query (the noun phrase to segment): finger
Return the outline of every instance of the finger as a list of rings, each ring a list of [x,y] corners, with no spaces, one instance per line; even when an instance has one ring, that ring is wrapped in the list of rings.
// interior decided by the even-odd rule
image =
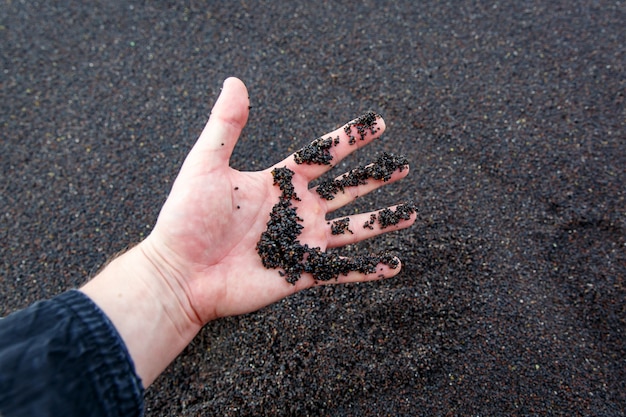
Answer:
[[[359,214],[327,221],[327,243],[329,248],[332,248],[354,243],[388,232],[403,229],[410,226],[415,222],[417,215],[415,206],[411,204],[402,204],[391,207],[374,212]]]
[[[349,283],[354,282],[366,282],[389,278],[395,276],[400,272],[402,265],[400,259],[394,256],[394,259],[393,265],[384,263],[378,263],[373,272],[366,273],[355,271],[350,272],[346,275],[340,275],[337,280],[321,281],[316,281],[315,284],[320,285]]]
[[[385,123],[380,115],[371,112],[365,114],[337,129],[313,141],[284,160],[278,165],[287,166],[304,177],[308,181],[315,179],[335,166],[346,156],[369,143],[380,136],[385,131]]]
[[[247,121],[249,110],[249,99],[247,90],[242,81],[234,77],[230,77],[224,81],[221,93],[212,109],[210,117],[193,149],[190,155],[197,162],[202,164],[208,169],[227,164],[241,132]]]
[[[331,267],[330,269],[323,268],[312,273],[308,273],[292,284],[293,291],[296,292],[316,285],[355,282],[371,281],[395,276],[400,272],[401,266],[401,261],[396,257],[386,252],[381,254],[362,255],[354,257],[350,257],[332,256],[332,263],[338,262],[350,267],[350,269],[343,271],[339,271]]]
[[[311,190],[325,200],[327,212],[331,212],[340,208],[360,197],[387,184],[397,181],[407,176],[409,172],[409,166],[405,164],[406,160],[398,158],[396,163],[392,165],[380,166],[380,164],[374,163],[362,168],[358,168],[332,180],[322,182]],[[373,173],[378,171],[378,175]]]

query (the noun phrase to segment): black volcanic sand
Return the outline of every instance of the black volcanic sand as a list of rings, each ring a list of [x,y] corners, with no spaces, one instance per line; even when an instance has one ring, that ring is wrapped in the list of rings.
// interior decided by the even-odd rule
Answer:
[[[225,77],[234,74],[249,86],[252,107],[249,122],[234,153],[232,166],[246,170],[266,168],[318,137],[369,111],[383,115],[387,128],[382,138],[339,163],[321,183],[372,161],[383,152],[406,156],[412,170],[407,178],[361,198],[331,216],[338,219],[408,201],[415,202],[419,215],[414,227],[333,252],[345,256],[389,251],[402,257],[403,270],[396,278],[372,283],[322,286],[293,296],[256,313],[210,323],[146,393],[147,416],[358,415],[503,415],[622,416],[626,414],[626,204],[625,199],[626,169],[626,3],[608,0],[463,2],[397,0],[392,2],[190,2],[4,2],[0,12],[1,105],[0,315],[80,284],[116,252],[148,234],[184,157],[200,132]]]
[[[311,247],[307,244],[300,241],[298,237],[303,230],[301,223],[303,219],[297,215],[297,203],[300,199],[295,192],[292,182],[294,171],[285,167],[272,169],[273,184],[281,189],[281,194],[278,201],[272,208],[266,230],[261,234],[256,248],[263,265],[269,269],[278,269],[278,274],[285,278],[287,282],[294,284],[298,281],[303,273],[310,273],[316,281],[327,281],[345,276],[354,271],[371,275],[377,271],[377,266],[382,263],[394,269],[398,268],[399,263],[398,259],[389,253],[343,257],[335,253],[328,253],[323,251],[318,247]],[[402,210],[398,209],[390,215],[386,214],[390,209],[383,209],[377,216],[381,228],[398,223],[401,219],[408,220],[415,210],[411,208]],[[319,159],[315,155],[311,158],[301,159],[301,164],[307,161],[314,163],[327,164],[331,160]],[[327,154],[325,146],[322,154]],[[336,234],[333,228],[330,233]]]
[[[294,189],[292,181],[294,172],[286,167],[272,169],[273,185],[281,189],[281,195],[271,210],[265,231],[261,234],[256,246],[257,251],[264,266],[269,269],[278,269],[279,275],[285,277],[288,283],[295,284],[304,272],[311,274],[316,281],[327,281],[345,276],[354,271],[367,274],[374,274],[381,263],[395,269],[400,265],[398,259],[390,253],[386,252],[378,254],[343,257],[335,253],[324,252],[318,247],[311,247],[297,238],[303,232],[302,219],[297,212],[300,199]],[[407,163],[406,158],[384,153],[372,164],[356,168],[337,179],[326,181],[318,185],[316,190],[321,198],[332,199],[347,187],[367,184],[371,179],[388,181],[394,172],[406,169]],[[340,137],[335,138],[318,138],[294,153],[294,161],[299,164],[331,165],[333,158],[329,148],[340,144]],[[418,210],[414,205],[402,204],[394,209],[385,208],[378,212],[371,214],[370,220],[364,224],[364,228],[373,229],[376,222],[381,229],[397,224],[402,220],[407,220]],[[348,143],[352,146],[357,142],[351,128],[355,126],[360,140],[364,140],[366,131],[376,132],[376,121],[380,116],[369,113],[347,124],[344,129],[349,138]],[[346,218],[332,222],[331,231],[334,235],[348,232],[353,233],[348,227],[350,219]]]

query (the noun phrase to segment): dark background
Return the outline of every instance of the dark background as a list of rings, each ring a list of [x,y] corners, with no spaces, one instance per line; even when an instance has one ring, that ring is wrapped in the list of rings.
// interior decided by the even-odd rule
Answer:
[[[408,178],[361,199],[344,213],[380,208],[399,201],[414,200],[421,210],[415,227],[342,250],[343,254],[390,249],[401,256],[406,267],[398,277],[382,282],[318,288],[303,292],[254,314],[211,322],[146,393],[147,416],[244,415],[576,415],[625,416],[626,404],[626,237],[626,2],[604,0],[504,1],[235,1],[229,2],[169,1],[2,1],[0,8],[0,155],[0,315],[81,284],[115,253],[148,235],[181,163],[203,127],[224,78],[238,75],[248,86],[253,108],[231,164],[246,171],[270,166],[305,143],[370,109],[382,113],[388,126],[383,139],[348,159],[337,174],[386,150],[406,154],[413,169]]]

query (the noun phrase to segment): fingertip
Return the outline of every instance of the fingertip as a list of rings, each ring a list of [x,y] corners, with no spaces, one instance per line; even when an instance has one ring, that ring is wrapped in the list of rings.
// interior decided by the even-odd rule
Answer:
[[[377,126],[379,129],[380,130],[376,133],[381,136],[384,132],[386,128],[386,124],[382,115],[378,114],[377,115]]]
[[[247,88],[242,80],[236,77],[231,77],[226,78],[223,83],[222,89],[229,88],[238,88],[244,91],[245,91],[247,97]]]
[[[385,274],[384,278],[390,278],[394,277],[400,273],[402,267],[402,263],[399,257],[395,256],[394,256],[392,260],[389,264],[381,264],[385,266],[382,267],[386,269],[387,274]]]
[[[402,261],[396,256],[393,257],[395,263],[395,267],[388,266],[389,270],[389,276],[385,278],[392,278],[399,274],[402,269]]]
[[[227,77],[224,81],[224,84],[229,83],[239,83],[243,84],[243,80],[242,82],[239,78],[233,76],[229,76],[231,77]]]
[[[340,152],[340,158],[342,158],[354,150],[368,144],[382,135],[386,128],[385,121],[381,115],[372,111],[367,112],[348,122],[338,129],[329,134],[334,137],[336,134],[345,139],[342,141],[344,148],[343,152]]]
[[[384,260],[377,265],[375,272],[370,273],[363,276],[363,281],[373,281],[386,279],[394,277],[400,273],[402,266],[401,260],[397,256],[393,256],[385,260]]]
[[[407,164],[397,168],[393,175],[391,180],[393,181],[402,179],[408,176],[408,175],[410,171],[410,166],[411,165]]]
[[[249,100],[247,88],[242,81],[234,77],[229,77],[224,81],[221,92],[213,107],[209,118],[194,148],[194,154],[198,154],[204,166],[208,168],[227,163],[241,132],[246,124],[249,112]],[[205,154],[208,150],[213,155],[207,158]]]
[[[235,77],[230,77],[224,80],[221,92],[210,114],[219,118],[228,123],[243,127],[247,121],[250,105],[248,92],[244,83],[239,79]]]

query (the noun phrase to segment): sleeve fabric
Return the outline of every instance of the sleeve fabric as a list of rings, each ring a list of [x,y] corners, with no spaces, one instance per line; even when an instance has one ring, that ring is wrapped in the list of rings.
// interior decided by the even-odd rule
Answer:
[[[77,290],[71,290],[48,300],[38,302],[25,309],[15,312],[0,320],[0,417],[35,416],[143,416],[143,386],[124,343],[112,323],[105,314],[89,297]]]

